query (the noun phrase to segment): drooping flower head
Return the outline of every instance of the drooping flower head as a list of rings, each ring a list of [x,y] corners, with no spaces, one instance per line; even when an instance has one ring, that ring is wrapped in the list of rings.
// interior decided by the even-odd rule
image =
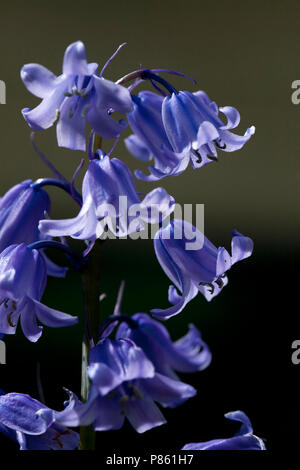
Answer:
[[[240,121],[240,117],[239,113],[235,108],[228,106],[218,108],[215,102],[212,102],[205,92],[199,91],[195,93],[191,93],[187,91],[181,91],[168,96],[164,99],[162,107],[162,118],[167,136],[175,152],[189,151],[191,160],[194,168],[198,168],[212,161],[217,159],[217,148],[227,152],[238,150],[251,138],[255,131],[254,126],[248,128],[244,136],[239,136],[232,133],[231,129],[236,128]],[[227,118],[226,124],[219,118],[219,111]]]
[[[165,419],[155,402],[165,407],[176,407],[196,394],[196,390],[189,385],[156,372],[154,366],[141,349],[132,341],[128,339],[111,340],[107,338],[102,340],[91,350],[88,374],[92,383],[90,392],[87,402],[83,404],[77,404],[59,415],[59,421],[67,426],[88,425],[92,423],[96,431],[104,431],[122,428],[125,416],[137,432],[141,433],[165,423]]]
[[[263,440],[253,434],[253,429],[250,421],[246,414],[241,411],[236,411],[225,414],[225,417],[231,420],[241,422],[241,429],[236,433],[234,437],[215,439],[210,441],[198,443],[190,443],[185,445],[181,450],[266,450]]]
[[[34,342],[38,340],[42,333],[43,327],[37,324],[37,320],[49,327],[58,327],[74,325],[77,321],[77,318],[67,314],[50,308],[39,302],[43,294],[46,286],[47,276],[46,264],[42,256],[38,250],[32,249],[24,243],[11,245],[4,250],[0,255],[0,332],[6,334],[14,334],[16,330],[19,318],[24,335],[31,341]]]
[[[107,138],[113,138],[124,130],[126,123],[123,119],[117,122],[110,116],[111,109],[122,114],[132,111],[132,104],[130,94],[126,88],[116,84],[96,74],[98,63],[87,63],[84,44],[78,40],[67,47],[63,61],[63,72],[58,77],[44,67],[38,64],[30,64],[24,65],[21,71],[21,77],[27,89],[37,97],[42,98],[42,102],[35,109],[24,108],[22,112],[25,119],[32,129],[37,130],[46,129],[57,123],[57,135],[58,145],[75,150],[86,150],[86,120],[100,136]]]
[[[200,332],[193,324],[189,325],[189,330],[187,334],[175,342],[172,341],[166,327],[146,314],[142,313],[138,313],[130,317],[134,322],[132,327],[132,323],[123,322],[118,329],[117,334],[117,338],[128,338],[141,348],[154,365],[157,372],[174,379],[179,379],[174,371],[185,373],[197,372],[205,369],[211,363],[211,353],[207,345],[202,339]]]
[[[233,236],[231,244],[231,256],[224,247],[216,247],[196,228],[186,221],[175,219],[165,227],[158,230],[154,240],[155,253],[160,264],[166,274],[173,283],[169,289],[169,301],[174,305],[167,309],[154,309],[150,312],[158,318],[166,319],[181,312],[188,302],[201,292],[208,301],[217,295],[228,282],[226,272],[237,262],[251,256],[253,249],[253,243],[251,239],[233,230]],[[182,294],[180,296],[176,289]]]
[[[64,236],[68,235],[74,238],[93,241],[104,234],[107,228],[116,236],[125,236],[133,232],[139,231],[144,228],[144,223],[157,223],[166,217],[173,211],[175,202],[173,198],[162,188],[157,188],[147,194],[142,201],[137,191],[133,177],[128,167],[120,160],[116,158],[111,158],[98,150],[98,157],[91,160],[83,181],[82,191],[83,199],[83,205],[76,218],[56,221],[52,220],[44,220],[40,222],[39,227],[44,234],[52,236]]]
[[[79,444],[79,434],[69,429],[55,420],[55,412],[28,395],[19,393],[9,393],[0,395],[0,432],[13,440],[18,442],[20,446],[20,450],[73,450],[77,448]]]
[[[204,91],[200,91],[193,93],[186,91],[178,91],[163,80],[170,89],[170,95],[163,97],[155,93],[144,91],[137,96],[132,96],[134,104],[133,111],[128,114],[128,121],[134,133],[124,141],[128,149],[137,159],[148,162],[154,157],[154,165],[149,166],[150,175],[146,176],[140,171],[135,172],[138,178],[148,181],[153,181],[168,176],[174,176],[184,172],[190,160],[195,170],[210,162],[217,160],[217,150],[231,152],[242,148],[255,132],[254,126],[250,127],[243,136],[235,135],[230,131],[239,124],[240,118],[239,112],[234,108],[229,106],[218,108],[215,102],[212,102]],[[225,124],[220,117],[219,113],[223,114],[227,120]],[[155,79],[155,75],[150,72],[150,77]]]

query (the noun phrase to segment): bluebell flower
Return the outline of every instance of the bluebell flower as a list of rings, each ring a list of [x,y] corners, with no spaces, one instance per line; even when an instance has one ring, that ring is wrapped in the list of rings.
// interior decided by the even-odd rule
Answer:
[[[166,176],[174,176],[183,172],[186,168],[189,162],[189,156],[188,152],[175,153],[169,141],[164,128],[162,118],[162,104],[165,98],[155,93],[147,91],[141,91],[138,96],[132,96],[133,102],[133,111],[127,115],[129,124],[134,133],[124,141],[129,152],[139,160],[149,162],[154,158],[154,165],[149,166],[150,175],[146,175],[138,170],[134,173],[138,178],[147,181],[153,181],[158,180]]]
[[[95,431],[105,431],[121,428],[126,417],[137,432],[141,433],[165,423],[165,419],[155,402],[157,402],[164,407],[176,407],[196,394],[196,390],[189,385],[156,372],[153,364],[146,356],[141,348],[137,347],[134,342],[128,339],[121,339],[117,340],[103,339],[91,350],[88,370],[88,374],[92,384],[87,402],[83,404],[74,403],[73,407],[64,411],[57,416],[60,422],[67,426],[89,425],[93,423]]]
[[[189,330],[187,334],[175,342],[171,340],[169,333],[165,326],[153,319],[149,315],[142,313],[138,313],[130,317],[137,324],[131,327],[131,323],[122,322],[117,331],[117,338],[130,338],[136,345],[140,347],[153,364],[157,372],[174,379],[179,379],[174,371],[185,373],[197,372],[205,369],[211,363],[211,353],[207,345],[202,339],[200,332],[193,324],[189,325]]]
[[[45,218],[45,213],[49,213],[50,209],[50,200],[48,195],[42,188],[38,188],[33,186],[32,180],[26,180],[9,189],[0,200],[0,253],[10,245],[24,243],[29,244],[42,238],[38,226],[39,220]],[[57,277],[64,277],[67,269],[56,265],[43,253],[44,258],[47,266],[47,274]]]
[[[195,93],[191,93],[187,91],[181,91],[165,98],[162,105],[162,118],[166,134],[175,152],[189,152],[192,164],[194,168],[198,168],[212,161],[217,159],[217,148],[227,152],[238,150],[251,138],[255,131],[255,127],[253,126],[247,129],[243,137],[231,132],[231,129],[237,127],[240,121],[240,114],[235,108],[228,106],[219,108],[214,101],[213,103],[204,91],[199,91]],[[219,113],[220,111],[225,117],[227,121],[225,124],[220,118]]]
[[[38,64],[26,64],[21,71],[21,77],[27,89],[37,97],[42,98],[42,102],[32,110],[26,108],[22,110],[23,116],[32,129],[36,130],[47,129],[57,122],[57,135],[58,145],[75,150],[86,150],[86,120],[100,136],[107,138],[113,138],[124,130],[126,123],[123,119],[117,122],[111,117],[111,109],[122,114],[129,112],[132,108],[130,93],[126,88],[116,84],[96,74],[97,63],[87,63],[84,44],[79,40],[68,46],[64,54],[63,71],[58,77],[44,67]]]
[[[0,253],[9,245],[23,242],[28,244],[39,239],[38,221],[43,218],[45,211],[49,213],[50,205],[50,201],[48,195],[43,189],[35,190],[32,186],[32,180],[26,180],[14,186],[6,192],[0,200]]]
[[[231,420],[237,421],[241,423],[241,427],[238,433],[236,433],[234,437],[228,438],[215,439],[210,441],[198,443],[190,443],[185,445],[181,450],[266,450],[265,444],[262,439],[258,437],[253,434],[253,429],[251,423],[249,419],[244,412],[240,411],[228,412],[230,413],[225,414],[225,417]]]
[[[67,314],[50,308],[39,302],[45,290],[47,278],[46,264],[42,256],[39,251],[28,247],[25,243],[8,246],[0,255],[0,332],[6,334],[14,334],[19,320],[24,334],[30,341],[35,342],[41,337],[43,327],[37,324],[37,320],[49,327],[60,327],[73,325],[77,322],[77,318]]]
[[[108,228],[114,235],[121,237],[144,229],[144,223],[157,223],[162,219],[168,216],[174,209],[175,200],[162,188],[157,188],[147,194],[142,201],[137,191],[133,177],[126,164],[116,158],[110,159],[108,155],[98,152],[98,157],[90,161],[88,169],[84,177],[82,189],[83,203],[81,210],[75,218],[62,220],[42,220],[39,225],[41,232],[49,236],[70,236],[77,239],[93,241],[103,235]]]
[[[239,112],[234,108],[229,106],[219,108],[203,91],[192,93],[186,91],[174,92],[169,96],[163,97],[151,92],[143,91],[137,97],[133,96],[134,106],[133,111],[128,114],[128,121],[134,133],[125,140],[126,147],[135,157],[142,161],[149,161],[154,157],[154,166],[149,166],[150,175],[146,176],[140,171],[135,172],[138,178],[148,181],[153,181],[168,176],[174,176],[183,172],[191,161],[193,168],[196,169],[217,159],[217,150],[220,149],[227,152],[231,152],[242,148],[255,132],[254,126],[250,127],[243,136],[235,135],[230,131],[239,124],[240,118]],[[228,122],[224,123],[221,119],[219,113],[223,114]]]
[[[166,319],[181,312],[187,303],[191,300],[200,292],[209,301],[218,294],[228,282],[226,272],[237,262],[251,256],[253,249],[253,241],[247,237],[234,230],[231,245],[231,256],[224,247],[216,247],[196,228],[186,221],[174,219],[171,223],[157,232],[154,241],[155,252],[158,260],[165,273],[173,283],[169,288],[169,301],[173,306],[167,309],[154,309],[150,312],[158,318]]]
[[[19,443],[21,450],[73,450],[77,448],[79,444],[79,434],[69,429],[55,420],[56,413],[38,401],[25,394],[17,393],[10,393],[0,396],[0,432],[9,438]]]

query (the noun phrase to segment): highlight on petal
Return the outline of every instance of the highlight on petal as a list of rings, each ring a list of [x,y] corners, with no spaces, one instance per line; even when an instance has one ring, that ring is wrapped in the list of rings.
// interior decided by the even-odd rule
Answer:
[[[254,244],[251,238],[244,236],[238,232],[234,230],[233,232],[233,236],[231,244],[232,255],[231,260],[232,264],[247,258],[251,256],[253,251],[254,245]]]
[[[55,328],[75,325],[78,321],[78,318],[62,312],[51,308],[41,303],[36,300],[32,300],[34,305],[35,313],[37,317],[44,325]]]
[[[249,419],[246,414],[241,411],[236,411],[225,414],[225,417],[231,420],[237,421],[242,423],[241,427],[234,437],[230,438],[217,439],[205,442],[195,443],[186,444],[181,450],[266,450],[265,444],[262,439],[254,435],[251,423]]]
[[[68,46],[65,52],[63,62],[63,75],[87,75],[88,73],[85,48],[84,44],[80,41],[76,41]]]
[[[67,88],[67,83],[68,82],[64,81],[54,88],[52,92],[46,96],[38,106],[31,110],[28,108],[24,108],[22,111],[23,116],[26,121],[32,129],[37,130],[47,129],[53,125],[59,116],[59,110],[61,105],[65,98],[64,94]]]
[[[43,98],[52,92],[57,84],[59,80],[53,73],[43,66],[35,63],[31,63],[23,66],[21,70],[21,77],[27,89],[33,94],[38,97]]]

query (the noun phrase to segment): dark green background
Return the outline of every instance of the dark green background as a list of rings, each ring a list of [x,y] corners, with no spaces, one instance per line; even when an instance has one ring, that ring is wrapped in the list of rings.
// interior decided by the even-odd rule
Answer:
[[[197,80],[197,89],[203,89],[220,105],[232,105],[239,109],[242,119],[237,132],[241,134],[253,123],[258,131],[245,148],[232,154],[220,153],[218,162],[197,171],[188,169],[183,175],[160,182],[181,203],[205,203],[205,233],[217,245],[229,246],[231,230],[235,228],[255,239],[255,251],[252,258],[235,267],[230,274],[230,285],[210,304],[200,297],[191,302],[183,313],[167,323],[175,338],[184,334],[188,323],[193,321],[202,331],[213,352],[213,363],[207,371],[185,379],[199,388],[199,395],[179,409],[168,413],[169,425],[140,436],[130,431],[100,435],[106,446],[122,448],[128,444],[175,450],[187,442],[207,439],[232,433],[235,428],[224,422],[222,415],[228,410],[242,408],[253,420],[256,434],[266,438],[268,448],[278,448],[276,439],[298,439],[296,424],[300,414],[297,401],[298,369],[290,362],[291,342],[299,337],[298,310],[291,301],[298,291],[299,229],[299,191],[300,107],[291,103],[291,82],[300,78],[300,5],[295,1],[210,2],[169,0],[162,2],[146,1],[26,2],[11,1],[1,6],[0,27],[1,79],[7,83],[7,105],[0,105],[1,137],[0,141],[1,163],[0,186],[2,194],[12,185],[23,179],[50,175],[31,148],[28,128],[20,113],[21,108],[35,106],[39,101],[27,92],[19,77],[21,65],[30,62],[41,63],[59,75],[64,51],[68,44],[78,39],[85,43],[89,61],[98,61],[101,67],[120,43],[128,43],[104,75],[113,80],[138,67],[169,68],[187,73]],[[0,370],[2,376],[0,387],[10,391],[28,392],[36,396],[35,373],[37,357],[40,362],[47,403],[59,407],[63,399],[61,387],[66,386],[79,393],[80,327],[63,330],[46,329],[38,344],[32,346],[21,334],[7,339],[8,364]],[[126,279],[124,314],[167,305],[167,280],[154,257],[151,241],[109,241],[103,248],[102,287],[108,298],[102,303],[103,315],[111,313],[120,280]],[[44,302],[74,314],[81,314],[80,278],[70,273],[65,281],[50,279]],[[54,128],[37,136],[37,144],[69,179],[84,154],[57,148]],[[52,190],[52,217],[75,215],[77,207],[57,190]],[[120,143],[114,155],[124,159],[132,169],[144,167],[127,154]],[[195,90],[191,82],[176,78],[173,82],[179,89]],[[149,191],[155,185],[138,182],[139,191]]]

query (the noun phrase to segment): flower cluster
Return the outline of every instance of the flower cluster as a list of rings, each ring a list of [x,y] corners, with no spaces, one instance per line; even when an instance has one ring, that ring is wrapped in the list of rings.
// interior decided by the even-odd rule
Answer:
[[[240,122],[239,112],[231,106],[218,107],[204,91],[179,91],[160,75],[164,73],[182,75],[172,71],[160,69],[141,69],[131,72],[114,82],[103,77],[104,72],[123,44],[98,73],[97,63],[88,63],[83,42],[77,41],[67,47],[63,61],[62,75],[56,76],[40,64],[26,64],[21,71],[21,77],[27,89],[42,100],[35,109],[22,109],[23,117],[33,131],[40,131],[56,125],[58,146],[87,153],[88,166],[82,181],[82,192],[78,194],[74,183],[82,164],[76,170],[71,182],[67,181],[34,145],[39,154],[54,173],[54,178],[41,178],[36,181],[26,180],[12,187],[0,200],[0,337],[15,334],[19,321],[24,334],[31,342],[36,342],[42,334],[43,325],[54,328],[74,325],[78,318],[45,306],[41,301],[49,275],[64,277],[68,268],[57,266],[44,251],[57,248],[65,254],[69,264],[82,273],[90,272],[89,280],[93,285],[94,267],[100,261],[93,259],[95,245],[110,232],[116,239],[143,231],[147,223],[158,227],[154,240],[154,250],[159,263],[171,282],[168,299],[172,306],[166,309],[152,309],[149,313],[137,313],[131,316],[120,314],[120,298],[113,314],[99,323],[97,308],[94,312],[90,304],[85,306],[82,400],[71,391],[64,411],[55,411],[27,395],[19,393],[0,393],[0,432],[19,443],[20,449],[53,450],[76,449],[79,445],[79,435],[73,428],[101,431],[120,429],[126,418],[137,432],[142,433],[167,422],[160,408],[175,408],[196,395],[197,390],[180,379],[179,373],[194,373],[206,369],[211,361],[211,352],[195,325],[190,325],[186,335],[173,342],[166,327],[160,322],[180,313],[199,292],[209,301],[219,294],[228,282],[227,273],[235,263],[251,256],[254,247],[251,239],[234,230],[231,245],[231,254],[223,247],[216,247],[199,229],[186,220],[173,218],[175,199],[161,186],[143,194],[139,191],[131,171],[121,158],[112,157],[119,138],[128,123],[134,133],[125,139],[126,148],[133,156],[147,164],[153,160],[147,175],[140,171],[135,172],[136,177],[145,181],[154,181],[181,174],[191,163],[194,170],[217,160],[219,150],[230,152],[241,149],[254,133],[255,128],[250,126],[242,137],[231,132]],[[189,444],[183,449],[265,449],[262,441],[253,434],[249,419],[241,412],[233,412],[226,417],[243,422],[237,437],[197,444]],[[59,220],[50,219],[50,200],[46,186],[54,186],[67,192],[80,207],[76,217]],[[85,245],[80,254],[69,246],[67,237],[83,241]],[[152,84],[155,91],[145,91],[135,94],[134,90],[142,81]],[[116,139],[112,148],[105,153],[103,139]],[[84,284],[84,288],[95,295],[94,286]],[[87,448],[82,432],[80,449]],[[116,113],[121,114],[121,119],[115,120]],[[89,126],[89,139],[86,133]]]

